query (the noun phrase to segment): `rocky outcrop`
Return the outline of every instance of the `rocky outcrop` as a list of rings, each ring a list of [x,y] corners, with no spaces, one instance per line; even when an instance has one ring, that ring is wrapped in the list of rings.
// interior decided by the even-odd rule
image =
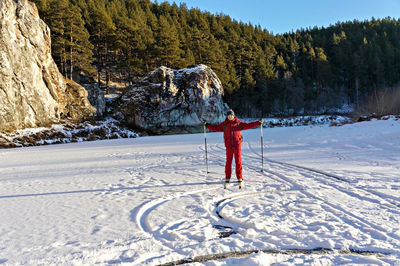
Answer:
[[[94,115],[96,111],[90,104],[87,98],[87,93],[85,89],[72,81],[66,81],[60,73],[51,55],[51,46],[50,31],[46,24],[40,19],[35,5],[25,0],[0,0],[0,130],[11,130],[21,128],[43,126],[65,119],[79,121]]]
[[[88,94],[88,99],[91,105],[95,107],[96,109],[96,116],[97,118],[101,118],[105,117],[106,113],[106,104],[107,106],[105,95],[103,91],[96,85],[98,84],[83,84],[83,87],[87,90]]]
[[[176,70],[164,67],[161,67],[149,73],[149,75],[141,80],[122,95],[118,102],[116,118],[123,121],[132,127],[141,129],[154,134],[176,133],[189,132],[198,132],[202,130],[201,119],[211,123],[217,123],[224,120],[228,106],[223,103],[222,97],[224,92],[221,82],[212,69],[204,65],[198,65],[191,68]]]

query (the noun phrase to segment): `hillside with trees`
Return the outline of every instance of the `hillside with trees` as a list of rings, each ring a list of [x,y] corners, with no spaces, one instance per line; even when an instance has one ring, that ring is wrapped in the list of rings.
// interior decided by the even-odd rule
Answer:
[[[112,80],[130,85],[150,71],[162,65],[174,68],[181,68],[200,63],[210,66],[221,80],[225,89],[225,101],[242,116],[291,115],[329,112],[346,104],[352,104],[357,107],[371,101],[381,105],[383,109],[391,108],[388,112],[396,112],[400,102],[396,97],[400,80],[400,20],[390,18],[343,22],[324,28],[315,27],[279,35],[274,35],[259,26],[236,21],[223,14],[213,14],[195,9],[188,9],[185,4],[153,3],[149,0],[35,0],[41,17],[51,28],[53,56],[62,74],[80,83],[84,77],[90,77],[106,91]],[[392,101],[389,105],[385,99]]]

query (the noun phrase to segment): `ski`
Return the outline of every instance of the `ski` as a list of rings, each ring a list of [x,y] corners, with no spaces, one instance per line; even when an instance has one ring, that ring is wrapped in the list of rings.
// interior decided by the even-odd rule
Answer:
[[[237,181],[233,181],[233,183],[238,183],[238,188],[241,189],[242,189],[244,184],[243,180],[239,180]],[[227,189],[229,185],[230,181],[231,180],[225,180],[224,185],[224,189]]]

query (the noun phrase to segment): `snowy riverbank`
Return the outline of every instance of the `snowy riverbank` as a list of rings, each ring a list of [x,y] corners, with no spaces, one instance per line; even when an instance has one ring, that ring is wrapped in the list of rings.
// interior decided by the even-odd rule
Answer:
[[[89,141],[109,139],[128,138],[134,138],[140,135],[124,127],[117,121],[113,119],[106,119],[108,120],[93,122],[86,122],[78,124],[65,123],[63,124],[55,124],[50,127],[30,128],[8,132],[0,132],[0,148],[9,148],[35,146]],[[350,119],[344,116],[337,116],[328,115],[324,116],[304,116],[285,118],[265,118],[264,127],[281,127],[313,125],[340,125],[349,121]],[[202,131],[202,126],[199,126],[198,132]],[[252,119],[243,119],[243,121],[249,121]]]
[[[85,122],[77,124],[68,123],[60,124],[55,124],[50,127],[30,128],[12,131],[13,132],[0,132],[0,148],[9,148],[35,146],[55,144],[71,143],[78,142],[100,140],[107,139],[130,138],[134,138],[138,136],[136,133],[121,126],[119,122],[113,119],[108,119],[108,120],[92,122]]]

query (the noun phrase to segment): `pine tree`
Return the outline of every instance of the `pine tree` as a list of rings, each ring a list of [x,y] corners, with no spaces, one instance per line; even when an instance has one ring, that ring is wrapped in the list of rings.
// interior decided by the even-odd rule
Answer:
[[[74,69],[78,71],[83,71],[90,75],[94,71],[91,65],[93,53],[92,52],[93,46],[89,40],[89,34],[87,30],[84,26],[84,22],[81,16],[81,11],[79,7],[74,5],[69,5],[66,21],[66,34],[67,40],[66,44],[68,53],[69,67],[69,75],[70,79],[73,79]]]
[[[188,48],[185,50],[184,57],[184,61],[186,66],[194,65],[196,63],[194,55],[192,51]]]
[[[67,39],[66,32],[67,28],[66,15],[68,8],[69,4],[67,0],[53,0],[47,3],[46,8],[44,12],[43,18],[50,28],[51,29],[52,47],[52,54],[55,61],[59,66],[60,70],[63,75],[67,76],[67,46],[66,48]]]
[[[179,65],[182,60],[181,56],[183,53],[179,45],[179,40],[176,28],[168,22],[167,17],[166,19],[162,14],[159,19],[159,23],[157,31],[156,44],[155,48],[158,58],[159,65],[164,65],[170,67],[174,67],[177,65]]]
[[[120,75],[122,81],[123,79],[127,85],[132,81],[132,71],[140,64],[138,58],[135,56],[134,49],[140,45],[136,41],[135,35],[136,36],[139,29],[138,23],[128,15],[129,13],[135,10],[136,6],[134,1],[127,2],[122,0],[115,0],[108,7],[108,11],[112,19],[115,26],[115,33],[114,37],[115,42],[110,45],[108,53],[114,54],[114,59],[111,63],[116,66],[116,68]]]
[[[107,91],[108,88],[108,83],[110,78],[109,73],[110,69],[109,52],[110,47],[113,45],[115,38],[115,26],[113,22],[106,9],[105,3],[98,1],[94,2],[94,0],[88,0],[89,16],[89,30],[92,42],[94,46],[94,51],[95,61],[97,72],[97,81],[99,86],[102,86],[102,71],[105,70],[105,78],[106,82],[105,87]]]
[[[40,1],[40,8],[44,8],[43,13],[43,17],[51,29],[52,39],[52,53],[55,60],[58,64],[62,73],[67,77],[73,80],[74,68],[76,72],[83,71],[89,74],[92,69],[91,65],[92,57],[92,45],[89,41],[89,34],[86,29],[81,15],[81,11],[79,7],[70,3],[68,0],[51,0],[49,1]]]

